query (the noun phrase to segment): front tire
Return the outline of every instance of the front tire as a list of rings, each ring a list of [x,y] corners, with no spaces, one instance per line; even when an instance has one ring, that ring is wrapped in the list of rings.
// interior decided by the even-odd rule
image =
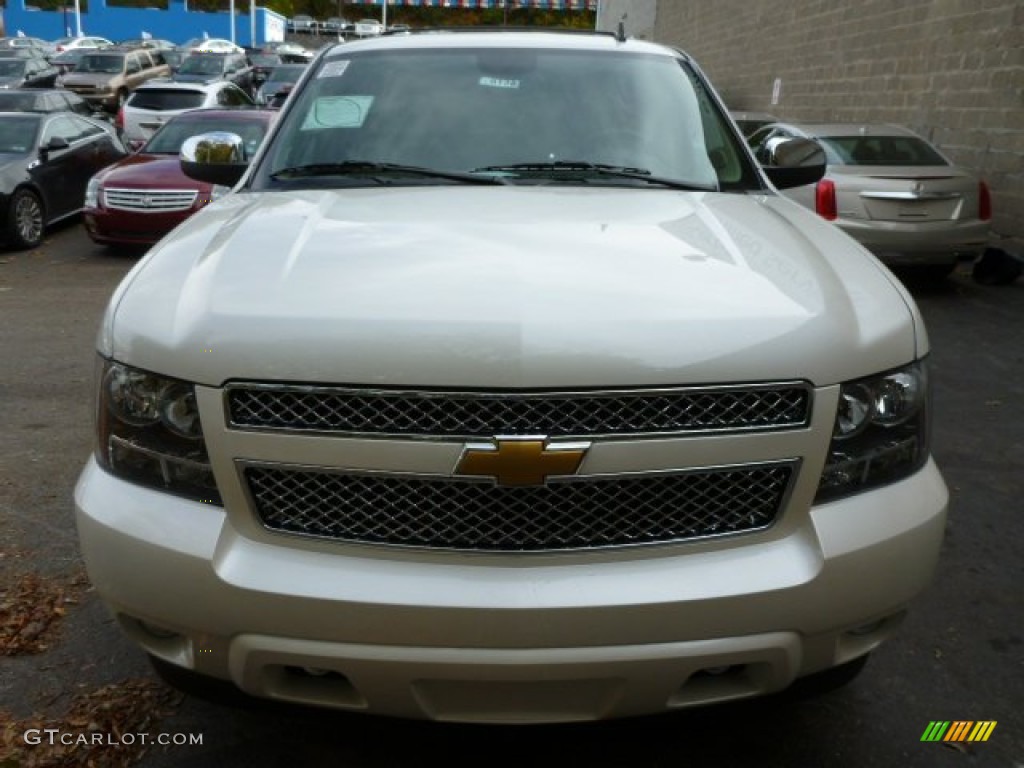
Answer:
[[[11,199],[8,212],[7,230],[8,242],[14,249],[28,249],[37,247],[42,242],[45,226],[45,217],[42,203],[39,197],[31,190],[22,188],[16,191]]]

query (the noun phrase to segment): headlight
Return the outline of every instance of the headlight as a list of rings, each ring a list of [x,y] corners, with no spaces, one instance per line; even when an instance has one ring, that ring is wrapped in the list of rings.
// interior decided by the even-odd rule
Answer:
[[[918,470],[925,462],[929,454],[929,391],[925,361],[919,361],[906,367],[869,378],[842,384],[829,453],[817,493],[816,502],[826,501],[899,480]]]
[[[89,208],[100,208],[100,194],[101,188],[99,178],[94,176],[88,181],[85,193],[84,207]]]
[[[114,475],[147,486],[210,503],[221,504],[205,445],[193,385],[110,361],[103,360],[100,371],[97,414],[97,461]]]

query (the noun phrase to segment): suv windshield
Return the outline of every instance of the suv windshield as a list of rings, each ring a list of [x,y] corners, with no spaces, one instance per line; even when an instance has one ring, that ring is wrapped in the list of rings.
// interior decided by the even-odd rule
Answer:
[[[283,120],[282,127],[255,180],[256,186],[348,184],[372,163],[494,176],[511,183],[635,185],[648,186],[653,181],[702,189],[758,187],[759,182],[716,105],[684,60],[662,55],[594,50],[523,48],[424,48],[350,53],[340,46],[331,56],[323,58]],[[391,168],[388,173],[389,183],[401,172]],[[294,173],[315,166],[317,173]]]
[[[83,56],[76,68],[76,72],[85,73],[118,74],[122,72],[124,67],[124,55],[96,54],[91,54]]]

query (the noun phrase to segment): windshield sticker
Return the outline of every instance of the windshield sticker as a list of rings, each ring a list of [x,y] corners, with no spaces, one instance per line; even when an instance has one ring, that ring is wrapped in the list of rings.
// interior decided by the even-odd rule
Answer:
[[[347,96],[323,97],[316,100],[311,110],[307,115],[302,126],[302,130],[314,130],[334,128],[360,128],[364,123],[374,99],[373,95],[351,95]]]
[[[520,80],[514,79],[502,79],[490,77],[481,77],[479,81],[480,85],[485,87],[509,89],[518,89],[520,86]]]
[[[330,77],[340,77],[345,71],[349,65],[349,60],[342,59],[340,60],[326,62],[317,76],[321,78]]]

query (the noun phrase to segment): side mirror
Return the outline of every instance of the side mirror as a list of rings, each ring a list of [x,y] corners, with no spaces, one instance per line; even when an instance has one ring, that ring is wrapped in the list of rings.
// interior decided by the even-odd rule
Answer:
[[[39,152],[41,158],[46,160],[51,152],[67,149],[70,147],[69,141],[61,137],[52,137],[46,144],[41,146]]]
[[[233,187],[243,175],[248,165],[243,139],[239,135],[229,132],[211,132],[190,137],[183,143],[179,156],[181,169],[188,176],[193,179],[223,186]]]
[[[776,137],[768,141],[762,154],[764,162],[762,167],[771,182],[779,189],[791,188],[815,183],[824,176],[826,169],[826,157],[824,151],[818,143],[810,139]]]

